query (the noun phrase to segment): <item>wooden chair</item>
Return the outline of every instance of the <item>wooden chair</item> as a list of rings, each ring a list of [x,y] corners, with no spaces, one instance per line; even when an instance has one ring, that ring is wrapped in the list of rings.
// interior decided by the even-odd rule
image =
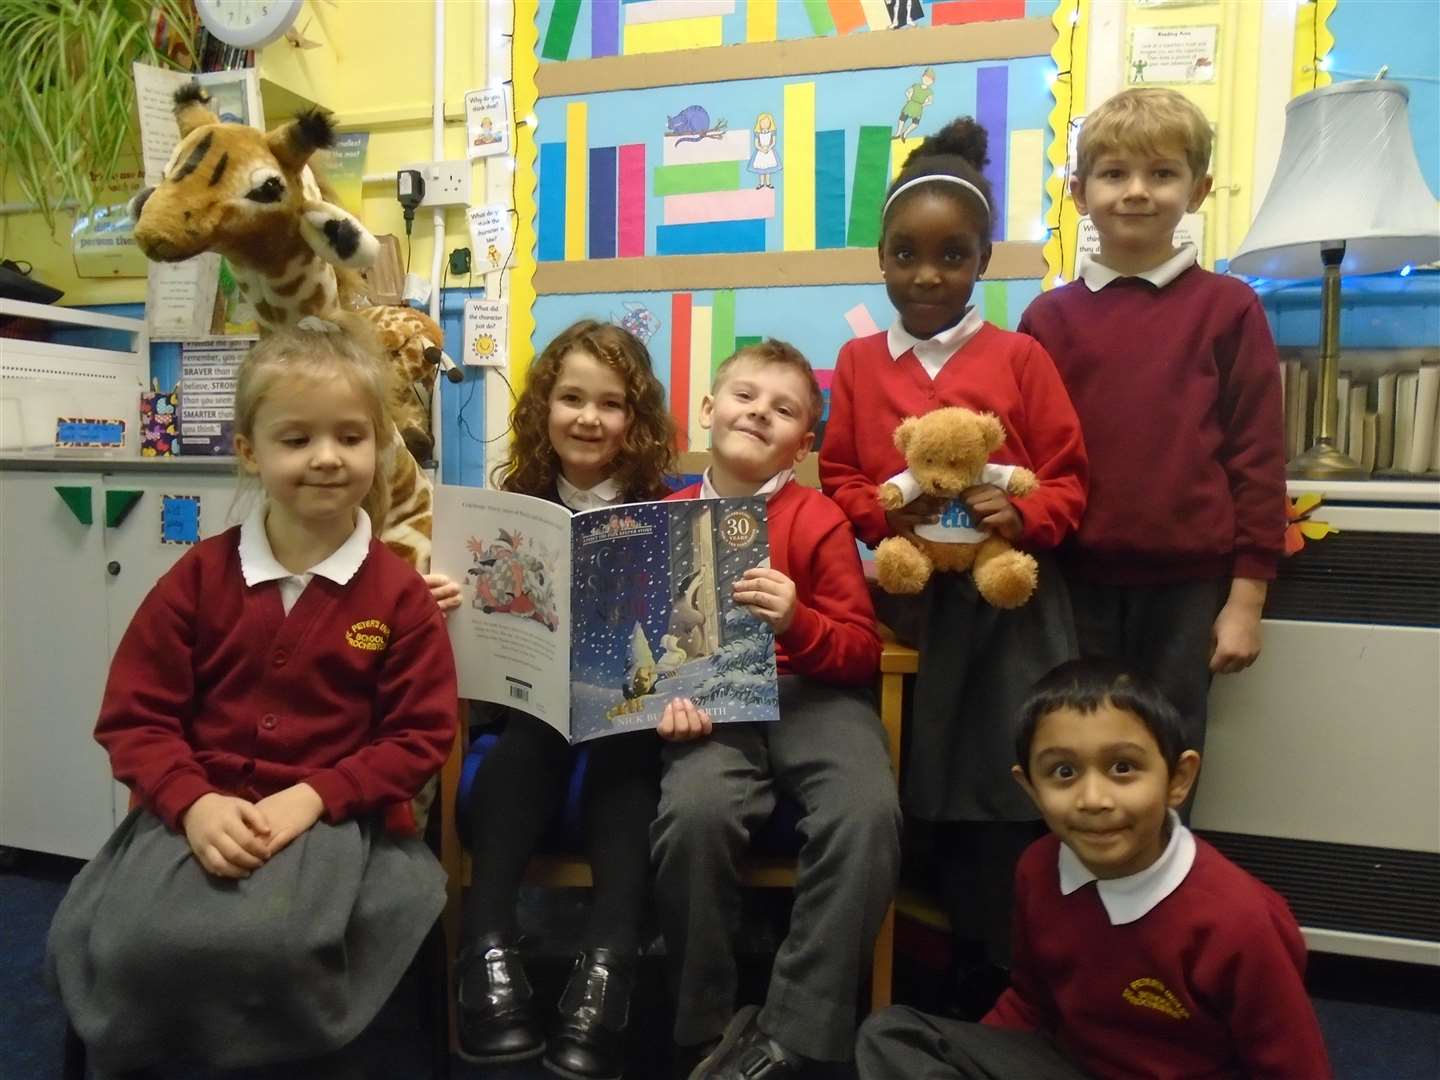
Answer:
[[[441,773],[439,813],[441,817],[441,861],[448,874],[448,898],[444,918],[449,949],[451,986],[454,978],[453,961],[459,937],[462,887],[470,880],[470,860],[458,836],[455,807],[470,719],[469,702],[461,700],[459,710],[460,734]],[[898,779],[900,757],[903,678],[917,671],[918,653],[913,649],[897,642],[885,627],[880,627],[883,642],[878,689],[880,716],[886,732],[892,765]],[[527,884],[549,887],[591,887],[592,881],[588,860],[578,855],[539,854],[530,859],[524,879]],[[891,1004],[893,971],[895,907],[891,903],[877,935],[872,966],[871,1007],[878,1010]],[[796,873],[794,858],[753,856],[742,879],[745,886],[765,888],[794,888]]]

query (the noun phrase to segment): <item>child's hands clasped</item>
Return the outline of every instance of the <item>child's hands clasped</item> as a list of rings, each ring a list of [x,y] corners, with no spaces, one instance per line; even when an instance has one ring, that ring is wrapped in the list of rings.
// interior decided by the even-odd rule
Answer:
[[[462,601],[462,593],[460,585],[443,574],[423,574],[423,579],[430,591],[432,598],[443,613],[447,614],[459,607]]]
[[[960,497],[978,528],[983,528],[1013,543],[1019,540],[1023,531],[1023,522],[1007,493],[998,486],[991,484],[978,484],[961,491]]]
[[[687,698],[675,698],[667,703],[657,730],[660,737],[668,741],[682,742],[701,738],[709,735],[713,727],[711,719],[707,711],[695,705],[693,701]]]
[[[734,600],[771,627],[776,635],[785,633],[793,621],[797,606],[796,590],[793,581],[781,572],[767,566],[749,568],[731,587]]]
[[[271,857],[318,822],[325,806],[318,793],[308,783],[300,782],[261,800],[256,806],[265,816],[271,826],[265,858]]]
[[[210,792],[197,799],[184,813],[182,823],[191,852],[207,872],[218,877],[233,879],[245,879],[268,858],[271,828],[265,813],[256,805],[241,798]]]

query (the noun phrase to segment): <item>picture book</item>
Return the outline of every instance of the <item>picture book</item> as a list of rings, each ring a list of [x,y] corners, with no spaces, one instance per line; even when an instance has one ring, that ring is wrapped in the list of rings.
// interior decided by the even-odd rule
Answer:
[[[684,696],[708,711],[714,723],[777,720],[778,702],[773,635],[767,624],[733,601],[732,584],[749,568],[768,564],[768,540],[763,498],[634,503],[573,514],[563,506],[538,498],[487,489],[442,486],[436,491],[432,568],[462,584],[462,608],[448,618],[462,697],[512,706],[540,718],[575,744],[617,732],[656,727],[669,700]]]

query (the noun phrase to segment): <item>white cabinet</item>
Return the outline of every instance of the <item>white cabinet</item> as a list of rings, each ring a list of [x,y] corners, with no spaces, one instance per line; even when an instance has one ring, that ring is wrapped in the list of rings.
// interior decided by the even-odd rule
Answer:
[[[92,736],[112,653],[138,605],[160,575],[188,549],[185,545],[161,543],[161,504],[165,495],[199,496],[201,536],[221,531],[229,522],[236,486],[233,472],[222,463],[207,463],[209,472],[186,471],[172,462],[138,462],[127,468],[79,465],[68,471],[16,468],[13,462],[0,473],[0,845],[84,858],[93,857],[124,812],[129,794],[111,780],[108,759]],[[129,501],[139,492],[122,521],[107,525],[107,509]]]

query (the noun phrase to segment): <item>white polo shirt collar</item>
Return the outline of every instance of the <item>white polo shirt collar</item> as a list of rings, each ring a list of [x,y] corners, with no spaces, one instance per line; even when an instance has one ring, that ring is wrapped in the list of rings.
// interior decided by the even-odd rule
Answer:
[[[768,480],[754,493],[752,497],[763,497],[768,501],[773,495],[784,487],[794,476],[794,469],[783,469]],[[711,471],[708,467],[702,476],[701,487],[701,498],[707,499],[722,498],[711,483]]]
[[[978,308],[972,305],[967,310],[962,319],[953,326],[927,339],[916,338],[904,329],[898,316],[887,332],[887,344],[892,360],[898,360],[905,352],[913,350],[917,359],[933,381],[951,357],[979,332],[984,323]]]
[[[1140,274],[1126,275],[1099,262],[1091,255],[1085,254],[1080,257],[1077,274],[1091,292],[1098,292],[1113,281],[1128,277],[1137,277],[1149,282],[1158,289],[1166,286],[1197,262],[1197,252],[1194,244],[1186,243],[1171,257],[1157,266]]]
[[[562,473],[557,475],[557,491],[562,502],[567,508],[576,513],[616,505],[621,501],[623,493],[617,480],[612,477],[604,480],[588,489],[582,489],[569,482]]]
[[[1122,925],[1139,920],[1178,888],[1192,868],[1196,855],[1196,844],[1192,832],[1182,824],[1174,809],[1167,811],[1171,833],[1169,841],[1161,855],[1150,867],[1123,878],[1099,880],[1063,841],[1059,846],[1058,866],[1061,894],[1069,895],[1093,881],[1112,925]]]
[[[372,531],[369,516],[362,510],[356,511],[356,522],[352,533],[331,555],[302,573],[293,573],[277,561],[264,526],[269,503],[261,499],[242,525],[238,547],[242,576],[247,587],[254,587],[270,581],[280,581],[282,602],[287,613],[315,575],[322,576],[340,585],[346,584],[360,568],[368,554]]]

